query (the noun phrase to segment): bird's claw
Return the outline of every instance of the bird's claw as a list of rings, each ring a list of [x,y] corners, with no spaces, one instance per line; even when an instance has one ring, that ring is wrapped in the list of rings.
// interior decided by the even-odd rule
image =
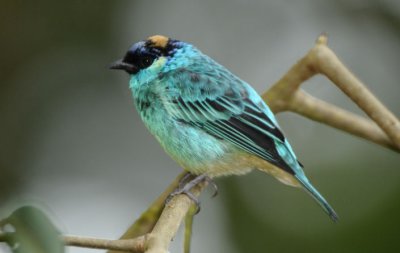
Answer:
[[[175,196],[180,194],[184,194],[190,198],[194,203],[197,207],[196,214],[200,212],[200,202],[198,199],[191,191],[195,186],[204,181],[205,181],[209,184],[214,188],[214,192],[212,196],[213,197],[215,197],[218,193],[218,188],[216,184],[208,175],[204,174],[196,176],[192,179],[194,175],[189,173],[187,173],[180,181],[177,189],[176,189],[170,194],[166,200],[166,204],[167,203]]]
[[[213,198],[217,196],[218,194],[218,187],[214,180],[212,180],[208,175],[207,177],[206,175],[205,180],[208,184],[212,186],[214,191],[211,197]]]

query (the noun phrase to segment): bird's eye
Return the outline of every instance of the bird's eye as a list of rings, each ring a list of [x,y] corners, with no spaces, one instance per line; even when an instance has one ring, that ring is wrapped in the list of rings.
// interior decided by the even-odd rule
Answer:
[[[153,58],[149,57],[143,57],[140,62],[140,67],[143,69],[148,67],[152,64],[153,60]]]

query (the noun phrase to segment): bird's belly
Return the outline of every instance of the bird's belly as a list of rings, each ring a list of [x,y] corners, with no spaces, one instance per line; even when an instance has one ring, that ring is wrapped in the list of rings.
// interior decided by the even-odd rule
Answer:
[[[186,170],[195,174],[201,174],[205,173],[213,177],[217,176],[233,174],[244,174],[250,170],[245,164],[240,162],[240,151],[230,143],[210,135],[202,130],[183,123],[177,122],[169,118],[160,118],[160,122],[155,122],[156,118],[154,116],[151,122],[144,120],[146,125],[159,142],[166,152],[181,166]]]
[[[217,138],[199,129],[183,123],[177,122],[163,114],[165,117],[159,117],[143,118],[145,124],[153,135],[154,135],[164,149],[176,162],[186,170],[194,174],[207,174],[211,177],[215,177],[235,174],[236,175],[244,174],[254,169],[259,169],[272,175],[286,184],[292,185],[296,185],[296,181],[291,175],[260,158],[239,149],[231,143]]]
[[[198,129],[188,126],[184,126],[177,124],[173,126],[172,125],[167,134],[157,136],[157,138],[168,154],[186,169],[194,173],[201,168],[205,169],[224,157],[229,151],[229,147],[221,141]]]

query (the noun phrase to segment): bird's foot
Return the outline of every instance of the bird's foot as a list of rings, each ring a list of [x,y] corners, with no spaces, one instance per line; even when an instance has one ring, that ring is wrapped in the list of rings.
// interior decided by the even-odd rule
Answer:
[[[166,200],[167,204],[172,198],[173,197],[180,194],[184,194],[188,196],[195,204],[197,207],[196,215],[200,210],[200,202],[198,199],[191,191],[194,187],[200,183],[205,181],[209,184],[214,188],[214,192],[212,196],[213,197],[215,197],[218,193],[218,188],[214,181],[207,175],[205,174],[198,175],[194,175],[190,173],[187,173],[180,181],[177,189],[176,189],[170,194]]]
[[[186,188],[186,189],[190,190],[195,186],[203,181],[207,182],[209,184],[213,186],[214,192],[211,197],[215,197],[218,193],[218,188],[216,184],[212,179],[212,178],[207,175],[208,174],[195,175],[190,173],[186,173],[183,178],[180,180],[179,185],[177,190],[182,189],[182,190]]]

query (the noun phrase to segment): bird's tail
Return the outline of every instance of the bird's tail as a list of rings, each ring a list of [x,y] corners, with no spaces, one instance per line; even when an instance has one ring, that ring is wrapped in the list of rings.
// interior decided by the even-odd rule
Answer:
[[[324,210],[330,217],[334,222],[338,222],[338,216],[334,210],[324,198],[312,185],[305,176],[301,175],[296,175],[295,177],[297,178],[303,187],[317,202]]]

